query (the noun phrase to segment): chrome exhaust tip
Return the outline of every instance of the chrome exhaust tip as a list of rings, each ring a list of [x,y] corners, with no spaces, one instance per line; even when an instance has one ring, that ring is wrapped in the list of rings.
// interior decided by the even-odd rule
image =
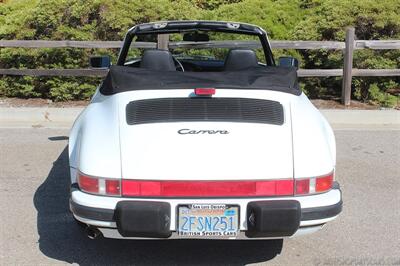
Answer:
[[[86,229],[86,233],[89,239],[96,239],[102,236],[102,234],[100,230],[94,227],[90,226],[89,225]]]

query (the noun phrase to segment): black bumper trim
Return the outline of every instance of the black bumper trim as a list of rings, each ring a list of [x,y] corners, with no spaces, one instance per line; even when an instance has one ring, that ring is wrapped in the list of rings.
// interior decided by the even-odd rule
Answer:
[[[109,209],[97,208],[85,206],[80,205],[70,200],[70,207],[72,212],[78,216],[87,219],[103,221],[113,222],[115,221],[114,214],[114,210]],[[333,217],[339,214],[342,210],[342,200],[336,204],[328,206],[311,208],[302,209],[301,214],[301,221],[316,220],[328,218]]]
[[[102,221],[113,222],[115,221],[114,213],[114,209],[109,209],[97,208],[85,206],[80,205],[74,202],[70,199],[70,208],[73,213],[78,216],[86,219]]]
[[[80,205],[70,200],[70,207],[72,212],[78,216],[86,219],[97,220],[102,221],[115,222],[114,211],[110,209],[96,208],[85,206]],[[316,220],[328,218],[333,217],[339,214],[342,210],[342,200],[336,204],[328,206],[311,208],[301,209],[301,221]]]
[[[340,191],[340,184],[336,181],[334,181],[332,187],[332,189],[339,189]]]
[[[342,207],[343,203],[341,199],[337,204],[327,206],[310,208],[305,208],[301,210],[301,221],[317,220],[322,219],[329,218],[333,217],[337,215],[342,211]]]

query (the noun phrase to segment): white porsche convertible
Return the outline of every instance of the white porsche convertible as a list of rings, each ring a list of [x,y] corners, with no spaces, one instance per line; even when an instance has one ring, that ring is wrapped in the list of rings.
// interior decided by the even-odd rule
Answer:
[[[297,77],[297,61],[290,57],[281,58],[276,66],[265,31],[259,27],[247,24],[211,21],[172,21],[137,25],[127,33],[116,64],[111,67],[109,57],[95,57],[91,59],[92,67],[109,68],[108,74],[97,90],[90,103],[73,124],[69,140],[69,154],[71,178],[70,209],[78,222],[86,225],[88,237],[133,238],[184,238],[241,239],[282,238],[314,232],[336,218],[342,209],[341,191],[335,177],[336,151],[334,134],[329,124],[299,88]]]

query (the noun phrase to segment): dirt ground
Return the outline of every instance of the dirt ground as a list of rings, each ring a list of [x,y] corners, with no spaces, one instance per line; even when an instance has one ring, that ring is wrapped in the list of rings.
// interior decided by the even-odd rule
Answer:
[[[47,99],[33,98],[28,99],[14,98],[6,98],[2,97],[4,98],[0,98],[0,107],[59,107],[63,108],[72,107],[82,107],[88,105],[89,101],[83,101],[85,100],[77,101],[53,102],[53,101]]]
[[[341,104],[342,103],[338,100],[328,100],[316,99],[312,99],[311,102],[319,109],[359,109],[368,110],[381,109],[381,107],[377,105],[374,105],[353,100],[351,101],[350,106],[347,107]]]
[[[84,107],[90,102],[88,101],[81,100],[79,101],[53,102],[53,101],[46,99],[30,98],[32,99],[8,98],[0,98],[0,107],[57,107],[61,108],[76,107]],[[372,105],[367,103],[363,103],[358,101],[351,101],[351,104],[348,108],[342,105],[339,100],[329,100],[315,99],[311,102],[319,109],[362,109],[367,110],[380,109],[380,107],[376,105]]]

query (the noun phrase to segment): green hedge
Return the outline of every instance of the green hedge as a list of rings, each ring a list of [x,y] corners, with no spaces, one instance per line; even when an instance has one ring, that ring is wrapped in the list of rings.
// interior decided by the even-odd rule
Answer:
[[[77,0],[8,0],[0,4],[0,39],[75,40],[121,40],[128,28],[139,23],[161,20],[188,19],[205,19],[238,21],[256,24],[266,29],[271,39],[292,40],[344,40],[345,28],[351,25],[355,27],[358,39],[400,39],[400,2],[396,0],[375,1],[371,0],[184,0],[95,0],[91,1]],[[89,98],[100,80],[96,78],[57,78],[7,77],[0,78],[0,96],[31,97],[49,98],[58,101]],[[90,54],[109,54],[116,58],[118,51],[114,49],[107,50],[89,49],[37,49],[4,48],[0,50],[0,68],[86,68]],[[378,103],[385,106],[398,106],[399,95],[393,95],[399,88],[399,78],[356,78],[353,82],[353,97],[364,101]],[[291,51],[275,50],[275,56],[289,54],[298,57],[303,68],[342,68],[342,52],[321,50],[315,51]],[[396,50],[380,51],[360,50],[355,52],[355,68],[400,68],[400,51]],[[337,78],[309,78],[301,80],[303,90],[312,98],[336,97],[340,95],[341,87],[341,80]]]

